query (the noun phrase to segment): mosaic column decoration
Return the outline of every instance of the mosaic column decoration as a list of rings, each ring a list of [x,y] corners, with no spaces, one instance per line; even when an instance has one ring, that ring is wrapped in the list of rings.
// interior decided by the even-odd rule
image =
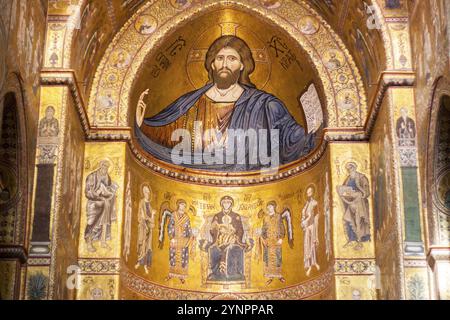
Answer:
[[[55,178],[55,171],[57,155],[60,138],[60,119],[56,117],[56,107],[44,100],[49,100],[53,96],[58,99],[62,92],[61,88],[48,88],[42,88],[42,95],[41,108],[44,112],[41,115],[38,132],[38,153],[36,169],[36,182],[33,227],[31,242],[30,254],[40,256],[49,256],[50,252],[50,219],[52,207],[53,189]],[[57,107],[61,107],[61,101],[54,101],[59,102]]]
[[[70,47],[66,47],[67,43],[71,43],[71,33],[74,29],[71,23],[72,10],[68,10],[79,1],[50,1],[49,6],[46,35],[46,46],[44,55],[43,68],[41,72],[41,96],[39,110],[39,119],[37,139],[36,168],[34,180],[31,235],[30,240],[28,266],[26,272],[26,285],[22,294],[23,298],[31,300],[58,299],[66,299],[70,298],[65,286],[66,265],[76,264],[76,251],[72,249],[77,240],[71,235],[75,232],[70,232],[66,218],[79,216],[79,210],[70,199],[77,200],[74,184],[69,178],[76,175],[75,169],[82,170],[82,160],[79,155],[83,155],[84,150],[75,149],[73,139],[80,138],[80,120],[73,107],[78,104],[73,100],[73,88],[69,88],[69,83],[74,83],[73,74],[65,72],[62,68],[66,67],[70,57]],[[67,164],[79,164],[72,172],[68,171]],[[84,134],[76,144],[79,148],[83,148]],[[68,196],[68,189],[72,189],[74,193]],[[75,262],[67,261],[74,256]],[[64,241],[64,247],[58,244]],[[76,217],[70,220],[76,221]],[[76,120],[76,124],[71,123]]]
[[[420,199],[418,176],[418,161],[417,153],[415,116],[414,97],[413,89],[407,88],[401,89],[397,88],[392,90],[391,94],[392,104],[394,107],[394,116],[395,140],[398,151],[399,162],[401,171],[401,176],[403,199],[403,207],[405,228],[404,243],[405,255],[409,256],[420,255],[424,255],[424,249],[421,224]]]
[[[26,290],[24,294],[26,299],[35,300],[40,300],[47,299],[49,295],[49,286],[52,244],[51,243],[52,233],[51,220],[54,215],[55,209],[55,184],[57,177],[57,171],[58,161],[61,150],[61,135],[62,131],[61,123],[63,106],[65,105],[65,95],[66,89],[62,87],[41,87],[40,118],[38,129],[37,146],[35,186],[34,192],[33,221],[30,243],[27,276]]]
[[[341,300],[376,300],[375,261],[373,229],[372,199],[373,195],[371,183],[369,144],[365,143],[331,143],[330,148],[331,177],[329,187],[332,201],[333,223],[333,239],[335,259],[335,271],[336,299]],[[356,206],[362,222],[359,228],[355,228],[356,225],[352,219],[351,209],[348,203],[355,192],[362,195]]]
[[[410,85],[406,80],[399,86],[389,90],[388,97],[390,106],[389,111],[390,130],[392,137],[392,143],[394,150],[394,162],[395,178],[398,183],[399,189],[397,209],[402,219],[402,223],[398,227],[402,237],[402,253],[403,259],[400,276],[403,280],[404,290],[404,299],[421,300],[430,298],[430,292],[424,242],[423,211],[421,205],[421,190],[417,148],[416,111],[416,105],[413,86],[415,79]],[[411,50],[409,12],[405,1],[400,1],[396,4],[386,5],[385,11],[386,21],[391,39],[391,45],[394,58],[393,71],[405,79],[416,75],[407,76],[414,71]]]
[[[381,248],[389,247],[393,238],[398,237],[394,242],[399,245],[397,254],[391,256],[380,251],[383,261],[381,278],[389,278],[388,273],[398,273],[396,280],[400,290],[388,288],[380,298],[394,298],[398,293],[402,299],[420,300],[429,298],[429,285],[425,255],[423,216],[420,194],[421,186],[419,182],[419,168],[417,150],[416,109],[414,95],[415,76],[411,51],[410,28],[408,5],[407,1],[382,1],[384,20],[389,41],[385,40],[386,46],[393,58],[389,67],[390,71],[384,76],[393,80],[395,85],[388,90],[383,100],[384,109],[378,117],[380,137],[374,140],[373,154],[384,151],[388,158],[383,159],[390,164],[385,166],[381,164],[373,169],[379,175],[375,183],[380,188],[383,184],[383,180],[390,179],[384,182],[395,186],[394,190],[386,190],[383,197],[378,197],[375,201],[386,201],[390,203],[388,210],[383,210],[383,203],[376,208],[377,219],[376,224],[379,231]],[[385,282],[387,288],[392,280]],[[389,231],[392,225],[397,226]],[[378,191],[379,196],[384,192]],[[389,138],[382,138],[388,134]]]
[[[79,237],[79,273],[77,299],[86,300],[119,300],[119,271],[121,251],[122,218],[124,205],[125,183],[125,161],[126,143],[118,142],[102,143],[87,143],[85,154],[83,182],[83,193],[81,217],[81,225]],[[99,207],[94,206],[97,200],[103,201],[104,207]],[[97,221],[99,216],[106,217],[101,223]]]

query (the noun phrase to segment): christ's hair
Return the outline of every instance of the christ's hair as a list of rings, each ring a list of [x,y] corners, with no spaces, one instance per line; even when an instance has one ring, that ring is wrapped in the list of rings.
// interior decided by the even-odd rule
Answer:
[[[215,40],[208,50],[205,61],[205,68],[207,69],[209,77],[209,83],[213,82],[213,72],[212,65],[218,53],[224,48],[232,48],[238,52],[240,56],[242,62],[244,66],[239,79],[239,83],[245,85],[252,87],[256,86],[251,82],[250,78],[250,74],[252,74],[255,69],[255,62],[253,58],[251,50],[244,40],[235,36],[230,35],[226,35],[219,38]]]

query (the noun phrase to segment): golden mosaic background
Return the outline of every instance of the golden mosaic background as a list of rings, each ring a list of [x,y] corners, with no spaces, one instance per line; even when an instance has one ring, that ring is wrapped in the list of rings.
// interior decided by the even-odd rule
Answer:
[[[13,235],[0,250],[0,294],[2,299],[248,299],[450,299],[448,215],[433,204],[435,178],[434,147],[439,100],[450,92],[448,45],[448,6],[444,0],[414,1],[399,0],[396,7],[380,0],[345,0],[328,3],[312,0],[284,0],[272,6],[260,0],[190,1],[182,9],[170,1],[115,1],[58,0],[40,1],[15,0],[0,2],[0,37],[7,45],[7,54],[0,54],[0,112],[6,92],[13,92],[17,99],[17,112],[23,156],[18,169],[22,177],[16,186],[23,198],[14,215],[4,218],[9,223],[1,230]],[[208,183],[210,176],[198,171],[190,183],[174,178],[179,172],[150,159],[147,163],[135,147],[130,129],[134,124],[135,107],[141,91],[151,88],[149,115],[154,114],[182,93],[198,86],[205,81],[204,69],[195,64],[186,69],[186,61],[196,47],[203,47],[222,32],[233,32],[232,23],[239,24],[238,33],[255,47],[264,47],[254,79],[258,86],[281,97],[299,122],[305,121],[297,98],[312,80],[319,90],[326,118],[325,137],[320,151],[265,181],[253,176],[257,183],[226,186],[226,176],[221,184]],[[293,214],[294,249],[283,243],[283,273],[286,283],[275,280],[267,286],[261,261],[251,254],[251,274],[248,287],[203,286],[204,259],[199,249],[190,261],[189,274],[185,285],[175,279],[165,281],[168,271],[168,246],[157,248],[157,225],[153,232],[154,258],[148,274],[141,268],[135,270],[137,246],[137,210],[143,183],[150,185],[153,193],[152,205],[159,215],[162,203],[168,200],[173,210],[177,199],[185,199],[197,212],[190,218],[195,229],[201,227],[205,216],[219,211],[219,200],[224,194],[236,198],[237,212],[250,219],[251,231],[260,227],[258,212],[268,200],[276,200],[280,207],[288,206]],[[49,105],[53,105],[60,128],[54,155],[54,182],[51,189],[49,254],[30,255],[38,168],[45,156],[42,139],[38,137],[38,127]],[[417,130],[418,187],[420,238],[425,252],[414,257],[405,251],[407,228],[401,166],[395,124],[403,107],[407,108]],[[87,216],[86,179],[103,159],[111,164],[109,175],[117,185],[116,215],[107,249],[95,243],[97,251],[88,252],[84,235]],[[337,191],[347,178],[344,165],[350,161],[356,162],[359,172],[369,179],[370,242],[349,246],[343,219],[345,209]],[[311,184],[315,184],[320,213],[318,259],[320,268],[308,276],[303,266],[304,236],[299,216],[305,203],[304,191]],[[149,76],[158,53],[181,36],[187,45],[174,56],[169,69],[156,81]],[[281,36],[300,62],[285,73],[268,46],[272,34]],[[131,215],[130,254],[124,256],[127,207]],[[326,65],[334,53],[343,66],[335,69]],[[348,95],[355,103],[354,107],[347,110],[341,100]],[[104,108],[100,103],[110,93],[113,107]],[[386,188],[380,189],[377,182],[380,175],[385,176]],[[375,30],[369,27],[376,13],[380,16]],[[377,227],[376,220],[383,211],[384,222]],[[153,28],[139,29],[143,22],[150,22]],[[162,92],[172,79],[170,94]],[[118,64],[118,53],[125,55],[125,60]],[[331,220],[327,234],[326,211]],[[78,28],[75,18],[78,12],[81,20]],[[218,22],[227,23],[222,31]],[[72,280],[76,288],[66,286]]]

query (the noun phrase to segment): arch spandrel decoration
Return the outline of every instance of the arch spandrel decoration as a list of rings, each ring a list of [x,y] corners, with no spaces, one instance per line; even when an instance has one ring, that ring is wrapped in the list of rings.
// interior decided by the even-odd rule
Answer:
[[[308,54],[322,82],[326,99],[326,108],[327,128],[340,129],[363,128],[368,112],[365,93],[359,73],[352,58],[342,42],[321,17],[303,2],[285,1],[278,7],[272,9],[264,6],[257,1],[199,1],[179,11],[174,6],[169,6],[163,1],[154,1],[146,4],[131,18],[114,39],[107,51],[97,71],[90,97],[88,109],[88,115],[91,125],[98,128],[123,127],[133,126],[132,110],[134,107],[129,105],[133,82],[145,59],[164,37],[187,21],[205,13],[213,11],[219,8],[228,7],[252,13],[268,23],[276,24],[287,32]],[[337,55],[343,58],[343,67],[330,71],[325,60],[330,50],[337,51]],[[320,26],[317,32],[309,34],[300,30],[302,24],[308,16],[313,18]],[[143,16],[148,16],[156,26],[139,33],[135,26]],[[129,61],[120,67],[114,66],[118,49],[128,56]],[[102,103],[106,98],[108,102],[107,107]]]

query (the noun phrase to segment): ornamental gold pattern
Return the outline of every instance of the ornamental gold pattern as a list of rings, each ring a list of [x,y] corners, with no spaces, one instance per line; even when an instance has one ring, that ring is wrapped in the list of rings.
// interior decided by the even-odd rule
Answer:
[[[2,214],[1,234],[7,244],[0,251],[1,298],[118,300],[123,299],[354,299],[449,299],[450,290],[448,189],[450,185],[449,168],[442,155],[447,143],[438,132],[446,129],[446,96],[450,96],[448,61],[444,27],[435,22],[444,9],[437,0],[411,2],[371,0],[326,1],[293,0],[277,1],[243,0],[220,1],[202,0],[181,2],[169,0],[125,1],[48,0],[48,22],[37,22],[35,6],[1,4],[2,12],[12,12],[11,17],[0,16],[0,39],[17,39],[17,44],[9,44],[6,58],[0,53],[0,91],[2,99],[9,92],[16,94],[18,132],[25,152],[17,169],[2,165],[0,210],[10,193],[23,202],[15,215]],[[136,106],[141,102],[149,106],[145,116],[153,116],[182,94],[202,87],[208,79],[204,66],[205,54],[213,41],[224,34],[242,37],[250,48],[257,67],[250,79],[260,88],[280,98],[300,125],[324,118],[316,147],[309,155],[281,167],[277,173],[241,172],[211,172],[170,165],[145,152],[134,135]],[[12,63],[9,55],[18,58]]]

